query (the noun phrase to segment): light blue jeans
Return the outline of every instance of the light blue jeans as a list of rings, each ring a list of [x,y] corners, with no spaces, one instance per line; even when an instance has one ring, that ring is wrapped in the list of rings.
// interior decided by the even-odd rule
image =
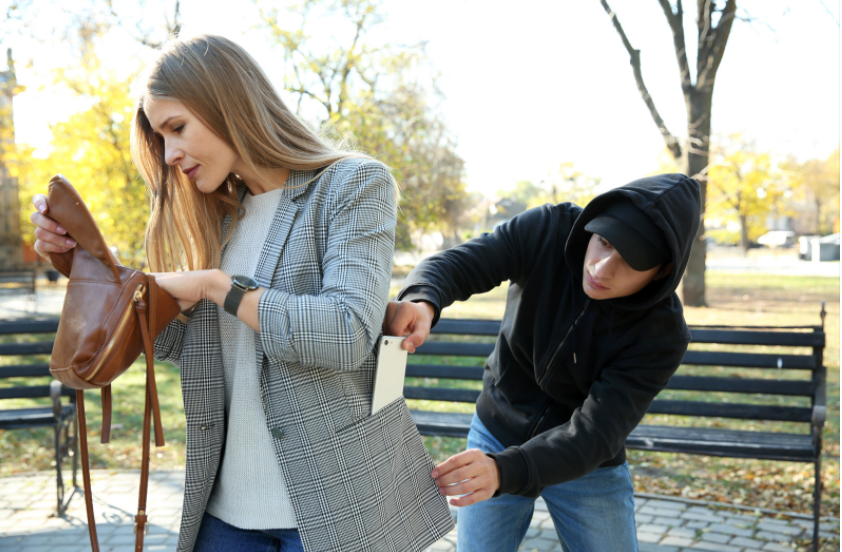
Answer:
[[[546,502],[564,552],[638,552],[634,514],[633,487],[627,463],[618,466],[599,468],[581,478],[545,488],[541,495]],[[459,509],[457,520],[457,552],[515,552],[525,536],[533,514],[534,499],[507,494]],[[505,448],[474,415],[467,443],[468,448],[477,448],[485,452],[500,452]]]
[[[297,529],[253,530],[244,530],[233,526],[205,512],[193,552],[305,552]]]

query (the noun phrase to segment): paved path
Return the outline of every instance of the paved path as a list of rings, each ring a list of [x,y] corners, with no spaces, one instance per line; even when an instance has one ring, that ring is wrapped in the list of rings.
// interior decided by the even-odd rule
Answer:
[[[641,552],[688,552],[700,550],[723,552],[793,552],[796,543],[810,533],[813,522],[801,519],[782,520],[745,513],[733,509],[699,505],[647,497],[636,497],[636,519]],[[81,552],[89,550],[84,501],[80,494],[73,495],[67,514],[61,518],[51,516],[55,508],[55,478],[53,474],[27,475],[0,479],[0,552]],[[93,470],[92,481],[97,527],[102,552],[129,552],[133,550],[132,516],[136,512],[139,471]],[[184,471],[156,471],[151,474],[148,500],[150,529],[145,541],[147,551],[171,552],[175,550],[180,521]],[[521,551],[563,551],[544,503],[539,500],[527,537],[520,547]],[[836,544],[826,544],[825,550],[839,550],[839,526],[837,522],[822,522],[822,534]],[[429,551],[451,552],[455,550],[456,530],[432,546]]]

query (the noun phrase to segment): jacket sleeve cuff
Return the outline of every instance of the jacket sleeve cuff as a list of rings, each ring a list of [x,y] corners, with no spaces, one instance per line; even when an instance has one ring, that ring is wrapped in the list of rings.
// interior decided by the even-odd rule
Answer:
[[[499,453],[486,453],[486,455],[495,460],[498,466],[500,474],[500,486],[493,496],[497,497],[503,494],[509,494],[516,495],[521,494],[527,486],[529,479],[528,464],[522,454],[518,447],[510,447]]]
[[[403,290],[398,294],[397,299],[401,301],[419,302],[423,301],[432,305],[434,310],[434,315],[431,327],[434,327],[440,318],[441,308],[441,304],[439,294],[433,287],[420,285],[413,285]]]

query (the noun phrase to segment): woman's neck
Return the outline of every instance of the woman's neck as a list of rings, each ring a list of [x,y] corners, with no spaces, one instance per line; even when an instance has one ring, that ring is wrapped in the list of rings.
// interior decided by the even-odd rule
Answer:
[[[287,168],[264,169],[257,173],[246,167],[235,167],[235,173],[239,175],[243,180],[249,191],[253,195],[259,195],[276,189],[283,188],[289,178],[291,171]]]

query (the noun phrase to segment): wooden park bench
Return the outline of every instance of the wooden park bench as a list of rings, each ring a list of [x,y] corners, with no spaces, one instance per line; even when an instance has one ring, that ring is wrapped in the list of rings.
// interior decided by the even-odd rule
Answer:
[[[54,433],[55,461],[57,477],[57,511],[59,516],[64,515],[69,499],[65,501],[62,467],[62,461],[72,454],[72,476],[73,488],[77,488],[78,440],[78,427],[76,423],[76,398],[75,391],[54,380],[45,385],[44,377],[49,377],[49,356],[52,351],[54,338],[37,342],[13,338],[2,338],[0,345],[0,430],[27,429],[52,426]],[[58,319],[45,320],[26,320],[0,321],[0,336],[30,336],[34,334],[54,334],[58,327]],[[21,408],[8,406],[8,399],[27,399],[50,398],[50,406]],[[69,402],[62,402],[61,396],[69,397]],[[5,462],[14,461],[14,458],[4,458]]]
[[[5,290],[9,290],[15,293],[24,293],[28,295],[31,300],[34,300],[36,291],[36,272],[34,268],[5,268],[0,268],[0,291]]]
[[[821,433],[826,417],[826,369],[823,364],[825,311],[823,302],[820,326],[762,327],[729,327],[723,326],[691,327],[692,342],[679,369],[651,406],[647,416],[626,441],[626,448],[662,452],[813,463],[815,469],[813,546],[817,551],[821,493]],[[446,403],[475,403],[481,388],[484,361],[492,351],[501,321],[440,319],[426,342],[410,357],[404,394],[407,399],[435,401],[447,411]],[[426,408],[410,410],[422,435],[466,437],[469,431],[472,413],[435,411]],[[734,429],[704,423],[723,419],[756,420],[756,430]]]

